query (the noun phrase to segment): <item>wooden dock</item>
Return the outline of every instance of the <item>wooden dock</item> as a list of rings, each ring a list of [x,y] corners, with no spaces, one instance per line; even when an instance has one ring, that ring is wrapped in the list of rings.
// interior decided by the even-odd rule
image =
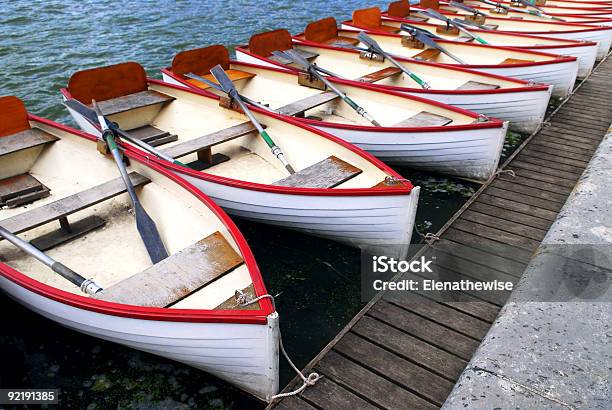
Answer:
[[[442,406],[458,378],[487,332],[508,295],[464,295],[469,302],[437,301],[429,295],[416,297],[429,303],[415,303],[415,299],[403,300],[395,293],[379,293],[306,368],[305,372],[315,371],[324,377],[298,396],[290,396],[268,406],[280,409],[336,409],[403,408],[434,409]],[[610,87],[612,75],[612,59],[608,58],[599,65],[590,77],[579,85],[572,96],[553,113],[539,132],[529,137],[503,165],[505,171],[483,186],[437,234],[439,239],[432,245],[447,256],[436,260],[437,270],[476,279],[499,279],[517,284],[533,252],[537,249],[612,122],[612,105],[610,101]],[[295,380],[284,390],[289,391],[297,385]],[[432,247],[425,247],[423,253],[433,252]]]

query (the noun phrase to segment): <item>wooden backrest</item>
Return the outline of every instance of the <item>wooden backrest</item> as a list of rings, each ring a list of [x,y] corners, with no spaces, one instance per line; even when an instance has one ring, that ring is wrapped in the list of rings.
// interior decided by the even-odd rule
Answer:
[[[396,17],[401,18],[406,17],[410,15],[410,4],[408,0],[401,0],[390,3],[388,9],[387,14],[392,17]]]
[[[313,42],[322,43],[326,41],[338,37],[338,29],[336,20],[332,17],[328,17],[311,23],[307,25],[304,35],[305,39]]]
[[[436,10],[440,8],[439,5],[439,1],[437,0],[421,0],[420,3],[420,7],[424,9],[428,9],[429,8],[434,9]]]
[[[171,71],[176,74],[183,75],[190,73],[201,75],[209,74],[211,69],[217,65],[221,65],[225,70],[229,69],[229,52],[226,47],[219,45],[212,46],[184,51],[177,54],[172,61]]]
[[[250,52],[263,57],[271,56],[273,51],[284,51],[292,48],[292,40],[291,35],[285,28],[257,34],[252,36],[249,42],[249,48]]]
[[[109,66],[80,71],[72,75],[69,81],[68,89],[72,97],[88,105],[94,99],[97,101],[103,101],[147,90],[148,88],[146,75],[145,71],[141,65],[135,62],[128,62]]]
[[[5,96],[0,98],[0,137],[14,134],[31,128],[27,116],[27,111],[22,101],[18,98],[14,96]]]
[[[353,24],[364,27],[377,28],[382,25],[381,16],[381,10],[377,7],[372,7],[353,11],[352,18]]]

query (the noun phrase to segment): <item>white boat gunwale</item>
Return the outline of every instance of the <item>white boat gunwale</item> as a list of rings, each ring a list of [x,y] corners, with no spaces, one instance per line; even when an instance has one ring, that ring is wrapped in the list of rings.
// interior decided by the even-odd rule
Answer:
[[[486,128],[499,128],[503,127],[503,121],[495,118],[490,118],[485,122],[476,122],[469,124],[463,124],[439,126],[413,127],[380,126],[378,127],[370,125],[338,123],[321,123],[320,121],[289,116],[299,121],[307,124],[313,126],[319,125],[328,128],[333,128],[365,131],[372,132],[438,132],[447,130],[451,131],[481,129]],[[361,83],[355,84],[355,81],[347,80],[334,77],[328,79],[333,83],[342,84],[350,86],[358,86],[362,88],[382,93],[439,107],[477,119],[483,115],[455,106],[446,104],[433,100],[418,96],[410,95],[392,90],[382,89],[375,85],[367,83]],[[290,74],[297,77],[298,72],[279,67],[271,67],[253,63],[234,60],[230,60],[230,65],[234,65],[250,67]],[[172,72],[170,68],[163,68],[162,73],[181,83],[186,87],[196,90],[206,91],[201,89],[195,85],[190,83],[182,76]]]
[[[253,324],[262,325],[268,324],[268,316],[276,313],[272,304],[266,297],[260,301],[261,309],[253,310],[229,310],[162,308],[137,306],[105,301],[65,291],[38,281],[0,261],[0,274],[8,280],[28,290],[48,299],[77,308],[108,315],[142,320],[176,322]],[[125,155],[129,158],[149,167],[187,190],[206,206],[225,226],[237,245],[251,278],[256,295],[260,296],[268,293],[266,289],[254,256],[241,232],[225,212],[207,196],[191,184],[158,164],[137,153],[126,150]],[[38,123],[78,136],[96,143],[97,138],[92,135],[35,115],[28,114],[28,121]]]
[[[425,89],[418,87],[412,87],[377,84],[372,84],[378,88],[403,92],[415,92],[425,94],[466,95],[481,95],[509,93],[531,91],[536,92],[547,91],[550,86],[546,84],[531,83],[528,81],[510,77],[503,76],[487,72],[482,72],[474,70],[459,65],[445,64],[434,62],[415,60],[410,60],[405,58],[397,57],[396,60],[401,61],[407,61],[413,64],[425,65],[448,68],[468,73],[472,73],[477,76],[485,76],[509,82],[517,83],[517,87],[502,87],[490,90],[482,90],[430,89]],[[252,53],[247,45],[236,46],[236,51],[248,56],[256,60],[262,61],[269,65],[295,71],[299,71],[296,68],[280,63],[269,58]],[[359,54],[359,51],[317,43],[313,43],[309,46],[348,53]],[[345,80],[356,83],[361,84],[363,83],[356,80]],[[294,39],[296,45],[301,42]]]
[[[236,188],[273,193],[295,195],[332,196],[359,196],[404,195],[410,194],[415,187],[397,172],[375,157],[352,144],[330,134],[305,124],[292,117],[285,116],[255,107],[251,107],[251,111],[283,121],[299,127],[342,146],[365,159],[387,175],[398,180],[397,184],[389,187],[349,188],[339,188],[329,189],[323,188],[291,187],[265,184],[234,179],[195,170],[168,162],[144,151],[130,144],[120,143],[127,150],[134,152],[150,161],[154,161],[166,168],[195,178]],[[157,79],[147,78],[148,87],[157,85],[170,88],[212,99],[220,100],[219,96],[207,91],[168,83]],[[61,92],[65,99],[71,99],[71,94],[67,88],[62,88]]]

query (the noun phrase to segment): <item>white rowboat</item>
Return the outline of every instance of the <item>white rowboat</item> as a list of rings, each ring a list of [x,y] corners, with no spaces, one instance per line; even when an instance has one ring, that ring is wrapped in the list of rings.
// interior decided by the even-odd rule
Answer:
[[[478,180],[486,180],[496,171],[505,136],[507,124],[434,101],[386,90],[381,90],[371,85],[336,79],[331,79],[334,85],[363,107],[382,126],[373,126],[332,92],[301,85],[298,72],[229,60],[229,52],[222,46],[212,46],[204,48],[181,52],[174,59],[171,67],[162,70],[164,81],[171,83],[198,89],[214,90],[209,85],[184,76],[191,72],[213,81],[210,68],[218,64],[223,66],[241,95],[268,106],[276,112],[292,115],[299,121],[331,134],[356,145],[387,163]]]
[[[87,278],[92,278],[105,290],[92,296],[82,293],[78,287],[5,240],[0,240],[0,290],[33,311],[73,330],[181,362],[210,373],[264,400],[278,391],[278,359],[279,339],[278,316],[268,298],[260,300],[247,309],[238,306],[234,297],[236,290],[244,290],[250,299],[267,293],[254,257],[239,230],[222,210],[193,186],[146,158],[128,152],[130,177],[142,204],[154,220],[170,257],[152,265],[136,229],[135,218],[127,211],[132,206],[114,161],[97,153],[95,137],[48,120],[28,115],[19,99],[4,96],[0,101],[0,170],[1,194],[0,225]]]

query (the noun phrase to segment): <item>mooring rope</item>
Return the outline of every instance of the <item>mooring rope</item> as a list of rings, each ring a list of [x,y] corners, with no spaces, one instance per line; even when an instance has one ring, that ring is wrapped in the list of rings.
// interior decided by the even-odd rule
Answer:
[[[280,332],[280,327],[279,330],[279,344],[281,352],[296,374],[301,378],[303,382],[302,386],[292,391],[284,393],[281,393],[271,396],[271,400],[296,395],[300,393],[308,387],[315,385],[316,382],[323,377],[317,373],[313,372],[306,376],[300,371],[290,358],[284,347],[283,341]],[[274,296],[267,294],[262,295],[249,301],[246,294],[240,290],[235,290],[235,297],[238,304],[243,307],[257,302],[265,298],[269,298],[271,301],[275,311],[276,309]]]

